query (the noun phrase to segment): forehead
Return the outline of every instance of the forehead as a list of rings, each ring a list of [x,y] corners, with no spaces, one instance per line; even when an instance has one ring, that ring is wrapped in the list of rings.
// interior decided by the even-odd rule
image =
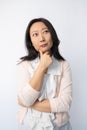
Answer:
[[[32,24],[30,28],[30,32],[35,31],[36,31],[48,28],[43,22],[36,22]]]

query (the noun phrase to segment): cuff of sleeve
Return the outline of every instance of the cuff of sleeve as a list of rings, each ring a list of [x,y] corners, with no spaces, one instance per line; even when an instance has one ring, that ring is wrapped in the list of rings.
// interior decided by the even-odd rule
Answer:
[[[22,91],[21,96],[25,105],[27,106],[31,106],[37,99],[40,93],[41,92],[34,89],[28,84],[27,84],[25,88],[24,86],[24,89]]]
[[[52,113],[57,112],[57,105],[55,99],[49,99],[50,107],[51,107],[51,111]]]

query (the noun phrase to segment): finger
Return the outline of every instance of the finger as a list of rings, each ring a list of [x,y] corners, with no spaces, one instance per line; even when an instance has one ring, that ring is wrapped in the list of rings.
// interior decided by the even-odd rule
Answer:
[[[48,51],[43,54],[45,54],[50,56],[50,51]]]

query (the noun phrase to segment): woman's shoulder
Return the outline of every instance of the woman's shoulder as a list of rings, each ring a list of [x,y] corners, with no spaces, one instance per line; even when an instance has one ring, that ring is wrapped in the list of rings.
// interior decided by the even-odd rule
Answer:
[[[71,68],[70,64],[68,60],[61,60],[63,61],[59,61],[59,64],[61,71],[62,69],[68,71],[66,70],[71,70]]]
[[[63,60],[59,61],[59,64],[63,64],[65,66],[70,66],[70,64],[68,60]]]
[[[17,68],[25,68],[25,69],[29,67],[30,65],[30,61],[26,60],[24,61],[18,61]]]

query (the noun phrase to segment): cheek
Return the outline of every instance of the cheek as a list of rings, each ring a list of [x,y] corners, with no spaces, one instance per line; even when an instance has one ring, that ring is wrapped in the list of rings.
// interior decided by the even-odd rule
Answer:
[[[49,46],[52,47],[53,46],[53,42],[50,34],[48,38],[49,44]]]
[[[50,42],[50,49],[53,45],[53,44],[52,40],[48,41]]]
[[[38,47],[37,41],[31,38],[31,40],[32,44],[36,51],[37,50],[38,52],[39,48],[39,45]]]
[[[51,40],[51,48],[53,46],[53,42]]]
[[[35,44],[32,44],[36,51],[37,50],[38,51],[39,50],[39,46],[38,45],[34,43]]]

